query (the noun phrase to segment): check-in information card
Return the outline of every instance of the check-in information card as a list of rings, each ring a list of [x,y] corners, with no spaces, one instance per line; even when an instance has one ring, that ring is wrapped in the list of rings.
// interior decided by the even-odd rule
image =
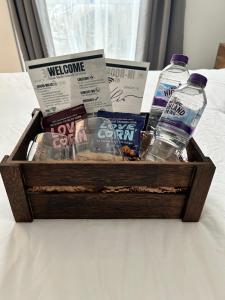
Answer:
[[[26,62],[26,66],[36,94],[43,115],[46,116],[64,109],[82,104],[84,104],[88,115],[93,115],[100,109],[112,111],[112,104],[110,99],[104,52],[103,50],[96,50],[82,53],[34,60]]]
[[[106,59],[107,73],[109,82],[110,94],[111,99],[114,112],[125,112],[138,114],[140,113],[146,81],[149,68],[149,63],[145,62],[128,61],[124,60]]]

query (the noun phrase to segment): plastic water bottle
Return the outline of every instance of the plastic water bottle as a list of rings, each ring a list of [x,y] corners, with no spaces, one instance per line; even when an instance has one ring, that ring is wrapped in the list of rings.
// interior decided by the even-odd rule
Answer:
[[[171,97],[157,125],[153,142],[149,148],[146,158],[147,160],[158,161],[171,161],[178,160],[178,157],[187,145],[201,117],[207,103],[204,87],[206,86],[207,78],[200,74],[194,73],[189,78],[187,84],[182,86],[175,91]]]
[[[173,54],[171,58],[170,65],[163,69],[160,75],[153,100],[153,103],[150,112],[147,128],[148,131],[153,131],[156,127],[160,117],[165,108],[170,97],[175,90],[181,85],[186,83],[189,77],[189,73],[187,67],[188,57],[182,54]]]

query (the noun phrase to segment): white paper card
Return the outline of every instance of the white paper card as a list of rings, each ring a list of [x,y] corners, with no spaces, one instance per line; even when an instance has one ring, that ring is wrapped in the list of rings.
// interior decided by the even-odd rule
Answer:
[[[144,62],[128,61],[124,60],[106,59],[107,73],[109,82],[110,94],[111,99],[114,112],[123,112],[139,114],[141,109],[145,86],[146,81],[150,63]]]
[[[64,109],[84,103],[88,115],[91,115],[95,113],[100,109],[112,111],[112,106],[109,95],[109,89],[104,54],[104,50],[97,50],[82,53],[34,60],[26,62],[26,66],[38,100],[40,105],[41,110],[44,116],[57,112]]]

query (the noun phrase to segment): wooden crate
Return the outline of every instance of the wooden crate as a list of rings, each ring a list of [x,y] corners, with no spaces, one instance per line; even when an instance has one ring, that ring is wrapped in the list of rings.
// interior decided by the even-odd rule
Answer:
[[[75,162],[64,161],[46,162],[29,162],[25,160],[28,144],[41,130],[40,122],[42,117],[39,110],[35,110],[32,115],[32,119],[10,156],[5,156],[0,165],[0,170],[15,220],[19,222],[28,222],[34,219],[79,218],[180,218],[184,221],[198,221],[216,168],[210,158],[205,157],[194,140],[190,141],[187,151],[190,162],[186,163],[178,162],[155,163],[143,161],[135,162]]]
[[[225,43],[220,43],[218,48],[215,64],[215,69],[220,69],[225,68]]]

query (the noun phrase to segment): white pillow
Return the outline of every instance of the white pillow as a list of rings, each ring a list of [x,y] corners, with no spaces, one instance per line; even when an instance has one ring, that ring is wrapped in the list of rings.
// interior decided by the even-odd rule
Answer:
[[[219,111],[225,113],[225,69],[221,69],[215,70],[216,69],[208,70],[203,69],[201,70],[192,71],[191,73],[196,72],[194,73],[199,73],[207,77],[208,81],[205,90],[207,98],[207,109],[214,109]]]

